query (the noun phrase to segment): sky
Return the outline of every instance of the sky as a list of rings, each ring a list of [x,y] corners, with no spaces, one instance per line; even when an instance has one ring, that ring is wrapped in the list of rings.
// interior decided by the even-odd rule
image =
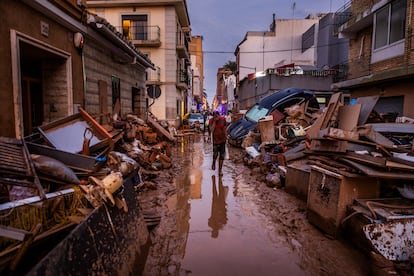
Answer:
[[[210,107],[216,91],[216,79],[217,69],[221,67],[229,61],[235,61],[234,53],[238,44],[242,41],[248,31],[268,31],[274,14],[276,19],[303,19],[309,14],[314,14],[332,12],[336,11],[350,1],[348,0],[255,0],[187,0],[188,13],[190,18],[191,34],[203,36],[204,67],[204,87]]]

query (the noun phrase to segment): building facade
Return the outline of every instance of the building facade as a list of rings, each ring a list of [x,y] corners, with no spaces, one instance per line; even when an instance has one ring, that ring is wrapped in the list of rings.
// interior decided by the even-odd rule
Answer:
[[[0,84],[0,99],[3,103],[2,116],[0,116],[0,136],[21,137],[31,134],[37,126],[71,115],[78,111],[78,107],[83,107],[87,111],[94,114],[104,111],[111,111],[114,99],[119,99],[121,108],[126,112],[132,111],[131,96],[131,89],[145,89],[145,70],[154,66],[149,59],[114,33],[108,24],[96,23],[97,18],[87,12],[84,1],[62,0],[53,1],[37,0],[0,1],[0,9],[2,13],[2,23],[0,29],[3,38],[0,42],[0,73],[3,80]],[[113,89],[113,77],[118,77],[120,85]]]
[[[339,35],[349,38],[349,53],[347,71],[347,79],[341,82],[337,82],[332,85],[333,89],[349,92],[353,98],[367,96],[380,96],[374,110],[380,114],[394,113],[398,116],[406,116],[414,119],[414,95],[412,91],[414,83],[414,49],[412,30],[414,26],[413,19],[413,1],[401,0],[388,1],[382,0],[371,1],[370,0],[350,1],[350,11],[347,21],[338,28]]]
[[[263,98],[282,89],[293,87],[307,89],[313,91],[321,96],[321,101],[325,100],[328,95],[332,94],[331,85],[339,78],[343,78],[341,73],[342,63],[346,63],[348,42],[347,38],[338,38],[334,32],[335,23],[341,18],[333,13],[302,19],[294,19],[273,20],[270,31],[266,32],[248,32],[243,40],[238,46],[235,52],[238,67],[236,97],[236,105],[238,110],[247,109]]]
[[[312,47],[302,52],[302,34],[312,26],[318,24],[319,18],[310,17],[305,19],[273,19],[271,26],[269,31],[248,31],[243,39],[237,46],[235,51],[236,61],[238,68],[238,81],[242,80],[250,74],[264,71],[269,68],[274,68],[293,63],[300,66],[315,66],[316,62],[316,50]],[[313,36],[314,39],[318,36]]]
[[[190,29],[190,24],[186,0],[144,1],[103,1],[87,0],[88,8],[99,16],[104,18],[114,26],[143,53],[147,55],[156,66],[156,70],[148,70],[147,87],[149,94],[148,103],[149,111],[161,120],[167,120],[170,124],[178,126],[181,120],[181,116],[185,113],[188,95],[191,95],[191,71],[188,44],[191,38]]]
[[[190,99],[191,103],[191,111],[202,111],[207,109],[206,100],[204,93],[204,66],[203,43],[202,45],[203,40],[203,36],[192,36],[189,46],[190,53],[191,57],[192,85],[192,95]]]

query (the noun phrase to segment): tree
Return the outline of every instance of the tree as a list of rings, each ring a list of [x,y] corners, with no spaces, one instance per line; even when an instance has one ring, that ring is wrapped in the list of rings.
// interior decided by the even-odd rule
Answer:
[[[223,68],[230,70],[233,74],[235,74],[237,70],[237,66],[236,62],[233,61],[229,61],[225,64],[224,64]]]

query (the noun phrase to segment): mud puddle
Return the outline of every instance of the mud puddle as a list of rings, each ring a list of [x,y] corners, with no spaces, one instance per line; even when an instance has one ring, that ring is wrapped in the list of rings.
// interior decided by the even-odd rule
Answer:
[[[246,181],[246,175],[240,174],[242,164],[236,164],[229,160],[224,160],[223,176],[219,178],[218,171],[211,171],[212,153],[212,146],[201,139],[194,140],[191,146],[185,144],[181,149],[185,160],[182,172],[175,179],[175,185],[177,189],[177,194],[169,199],[167,204],[170,210],[176,213],[178,235],[184,242],[181,246],[181,252],[175,258],[181,258],[180,263],[179,275],[274,275],[280,273],[287,275],[305,275],[299,264],[300,258],[293,252],[285,238],[277,235],[276,226],[260,213],[259,208],[256,204],[257,198],[254,188],[249,186]]]

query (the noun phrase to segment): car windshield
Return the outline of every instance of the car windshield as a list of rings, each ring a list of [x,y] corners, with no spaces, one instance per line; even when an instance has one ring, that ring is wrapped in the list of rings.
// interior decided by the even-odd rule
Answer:
[[[262,107],[257,104],[250,109],[246,112],[245,117],[249,120],[258,123],[258,121],[262,118],[266,116],[269,110],[266,108]]]

